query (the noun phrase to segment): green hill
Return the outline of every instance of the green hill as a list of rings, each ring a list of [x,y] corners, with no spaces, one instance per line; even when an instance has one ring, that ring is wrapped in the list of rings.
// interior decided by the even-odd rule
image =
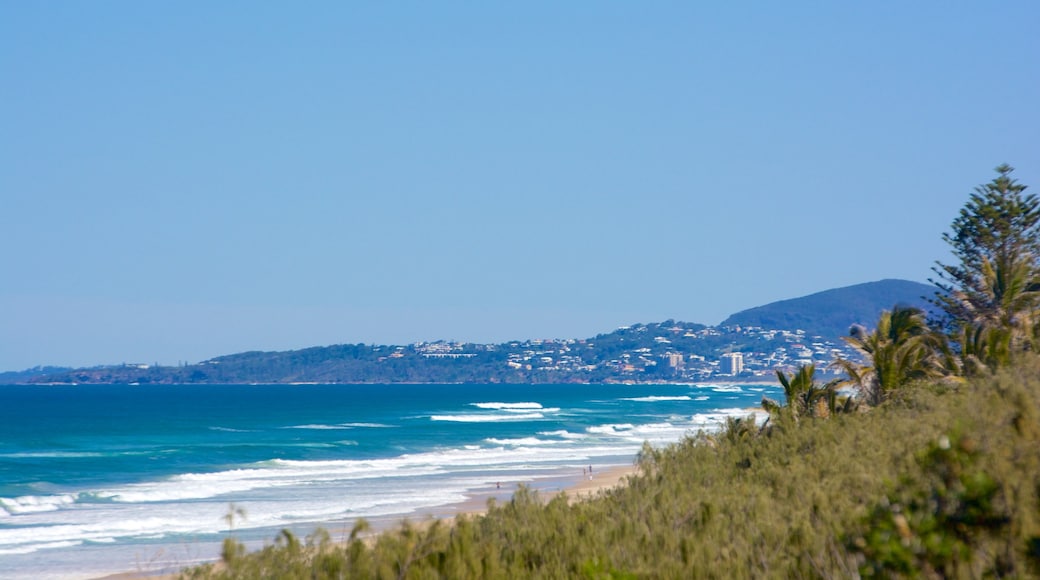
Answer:
[[[853,323],[871,327],[875,324],[882,310],[890,309],[896,304],[917,306],[928,310],[929,306],[925,298],[934,295],[934,286],[905,280],[886,279],[846,287],[828,290],[802,297],[775,302],[735,313],[721,323],[720,327],[753,326],[771,329],[805,330],[807,334],[835,339],[846,334]]]
[[[853,322],[873,327],[881,311],[899,303],[926,306],[922,296],[932,294],[932,286],[901,280],[883,280],[823,292],[761,306],[732,315],[718,327],[672,320],[656,323],[637,323],[584,339],[517,340],[498,344],[457,343],[441,341],[403,345],[345,344],[276,352],[253,351],[216,357],[197,364],[173,367],[136,365],[103,366],[83,369],[40,368],[0,375],[0,383],[207,384],[312,382],[331,383],[388,383],[411,382],[444,383],[589,383],[618,381],[707,380],[719,375],[718,360],[723,353],[744,352],[745,377],[773,377],[773,368],[791,368],[800,361],[813,360],[822,370],[831,362],[835,351],[848,358],[857,356],[838,338],[845,335]],[[671,362],[681,355],[682,367]]]

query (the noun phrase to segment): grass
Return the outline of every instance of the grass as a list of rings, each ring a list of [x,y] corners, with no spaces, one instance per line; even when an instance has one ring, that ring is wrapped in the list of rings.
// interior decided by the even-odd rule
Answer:
[[[587,501],[571,502],[565,494],[546,502],[524,487],[502,505],[491,505],[486,515],[459,518],[451,525],[435,521],[419,526],[408,523],[363,542],[358,532],[346,543],[336,544],[320,533],[303,541],[284,531],[272,546],[248,555],[229,547],[224,563],[185,570],[184,578],[676,578],[822,578],[866,576],[897,577],[1031,577],[1040,574],[1040,362],[1032,359],[1001,375],[959,386],[919,386],[869,412],[781,423],[762,433],[736,421],[720,434],[695,436],[660,451],[645,447],[639,458],[640,471],[622,486]]]

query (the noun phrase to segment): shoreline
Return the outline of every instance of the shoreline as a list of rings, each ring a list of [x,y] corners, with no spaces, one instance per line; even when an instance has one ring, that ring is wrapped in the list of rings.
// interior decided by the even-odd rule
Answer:
[[[375,427],[398,427],[406,444],[418,433],[446,434],[445,442],[427,437],[433,445],[451,445],[415,454],[392,455],[371,465],[347,452],[307,450],[307,459],[271,465],[244,463],[261,471],[256,475],[232,469],[214,470],[212,488],[188,489],[176,478],[149,479],[126,508],[120,503],[67,510],[74,517],[107,530],[133,518],[102,518],[110,514],[162,514],[169,521],[133,520],[134,529],[145,528],[152,534],[111,534],[113,539],[89,536],[79,545],[44,547],[4,560],[0,575],[37,580],[95,580],[101,578],[166,578],[187,568],[220,560],[222,540],[228,537],[228,525],[213,524],[227,513],[230,499],[249,513],[230,535],[252,553],[274,544],[283,528],[304,542],[321,528],[334,545],[348,539],[360,516],[366,519],[365,539],[387,531],[394,537],[404,521],[420,530],[432,520],[445,529],[460,513],[470,521],[493,506],[506,507],[520,486],[546,503],[563,491],[574,505],[624,481],[636,468],[640,440],[657,448],[724,427],[729,417],[743,418],[758,411],[762,394],[776,398],[775,390],[725,382],[730,388],[670,383],[667,388],[617,386],[560,392],[558,387],[504,389],[489,397],[483,387],[453,390],[444,395],[417,388],[402,392],[417,393],[441,404],[413,417],[396,408],[416,406],[385,403],[387,417],[406,416],[410,423],[379,417],[345,417],[339,408],[315,419],[288,417],[261,425],[290,448],[303,441],[325,449],[330,443],[358,445],[342,437],[381,442],[390,436]],[[253,442],[254,435],[239,435],[244,425],[203,417],[196,423],[231,441]],[[547,409],[544,421],[516,426],[514,419],[529,408]],[[313,478],[319,484],[287,492],[276,489],[285,481],[308,481]],[[248,474],[250,494],[216,493],[240,485]],[[48,536],[27,534],[18,541],[35,548]],[[353,393],[329,391],[330,396],[353,400]],[[316,402],[326,401],[326,392],[307,393]],[[326,455],[345,456],[344,461],[321,459]],[[356,429],[354,434],[339,433],[336,427]],[[282,455],[274,448],[263,453],[265,457]],[[180,501],[179,495],[202,498],[198,501]],[[275,427],[304,429],[308,431],[274,431]],[[593,464],[592,481],[586,474],[589,463]]]
[[[381,534],[395,530],[406,522],[420,525],[433,520],[439,520],[451,525],[456,517],[462,516],[477,517],[487,513],[489,500],[493,499],[499,504],[509,502],[520,485],[525,485],[536,491],[543,502],[547,502],[561,493],[567,493],[571,502],[592,500],[602,492],[624,484],[628,477],[638,472],[637,465],[631,464],[607,464],[598,469],[594,464],[592,476],[587,473],[569,475],[562,472],[542,477],[530,482],[505,484],[501,489],[471,493],[463,502],[436,507],[405,515],[365,518],[371,525],[370,531],[362,535],[366,540],[373,540]],[[176,580],[186,568],[220,561],[219,557],[183,567],[176,572],[170,572],[168,566],[155,570],[143,570],[119,572],[95,577],[91,580]],[[346,522],[327,522],[315,525],[314,529],[324,528],[332,538],[347,538],[356,520],[351,520],[349,527]],[[344,541],[334,540],[335,544],[342,545]]]
[[[81,382],[16,382],[0,383],[0,386],[43,386],[63,387],[86,386],[212,386],[216,387],[249,385],[254,386],[276,385],[295,386],[327,386],[336,385],[341,386],[364,385],[481,385],[497,383],[463,382],[398,381],[390,382],[250,382],[246,383],[204,382],[195,382],[191,383],[175,382],[135,383],[83,381]],[[513,385],[668,385],[693,386],[728,385],[780,385],[773,374],[767,377],[730,377],[695,381],[685,380],[654,380],[612,379],[591,382],[587,381],[537,382],[529,381],[502,383]]]
[[[595,469],[590,477],[587,473],[571,476],[548,476],[539,481],[523,484],[537,491],[540,498],[547,502],[561,493],[565,493],[575,502],[594,498],[600,492],[623,484],[627,476],[637,473],[637,465],[630,465],[607,465],[598,470]],[[468,499],[460,503],[448,506],[444,509],[436,508],[424,514],[421,521],[432,517],[438,519],[451,519],[460,515],[482,515],[487,513],[487,501],[493,498],[500,504],[510,500],[520,484],[515,484],[496,492],[483,492],[474,494]],[[404,521],[400,518],[397,523]]]

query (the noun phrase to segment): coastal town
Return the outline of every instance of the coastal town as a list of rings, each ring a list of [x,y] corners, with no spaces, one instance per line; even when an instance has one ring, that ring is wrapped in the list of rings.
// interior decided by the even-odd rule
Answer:
[[[822,379],[835,372],[829,367],[838,357],[859,361],[857,353],[839,338],[826,337],[800,329],[779,330],[752,326],[713,326],[669,320],[661,323],[636,324],[584,339],[530,339],[488,344],[440,340],[402,345],[345,344],[275,352],[252,351],[213,358],[195,364],[174,366],[151,365],[136,362],[80,369],[35,369],[3,377],[8,383],[87,384],[94,383],[121,384],[352,383],[563,383],[776,381],[775,371],[791,371],[801,365],[814,364]]]
[[[838,358],[858,362],[861,355],[843,340],[852,324],[870,325],[890,304],[911,304],[927,310],[928,304],[921,297],[932,291],[928,285],[902,280],[883,280],[834,289],[753,308],[733,314],[716,326],[670,319],[662,322],[635,323],[584,338],[524,338],[491,344],[451,339],[392,344],[347,343],[278,351],[254,350],[212,357],[198,362],[173,365],[136,361],[82,368],[42,367],[0,373],[0,384],[236,384],[303,383],[348,384],[371,383],[487,384],[494,383],[615,383],[692,382],[776,382],[776,371],[790,372],[802,365],[815,365],[818,378],[825,381],[838,376],[833,364]]]
[[[401,358],[413,353],[424,358],[466,359],[497,352],[504,355],[504,363],[511,371],[569,378],[584,375],[601,380],[627,380],[639,382],[647,380],[695,381],[738,380],[773,381],[777,370],[792,370],[801,365],[814,364],[823,375],[833,372],[829,367],[836,359],[859,360],[859,354],[843,341],[808,334],[802,329],[779,330],[756,327],[713,327],[667,320],[663,323],[626,326],[591,339],[553,339],[514,341],[499,345],[487,344],[483,345],[441,341],[396,348],[389,356]]]

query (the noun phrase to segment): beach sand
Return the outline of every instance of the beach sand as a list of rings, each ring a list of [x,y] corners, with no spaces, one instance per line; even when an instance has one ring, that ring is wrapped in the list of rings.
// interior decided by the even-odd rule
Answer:
[[[593,466],[591,477],[587,471],[571,475],[557,474],[526,484],[536,491],[544,501],[548,501],[564,491],[574,502],[593,498],[601,492],[623,484],[628,476],[637,473],[636,465],[613,465],[598,469]],[[364,535],[373,539],[380,533],[394,529],[406,520],[420,525],[435,519],[449,522],[459,515],[477,516],[486,513],[490,498],[499,504],[510,500],[519,485],[503,481],[500,488],[487,492],[472,494],[465,502],[433,509],[408,517],[395,516],[369,519],[372,531]],[[170,580],[178,578],[178,574],[140,570],[103,576],[96,580]],[[347,538],[351,529],[336,523],[325,526],[332,538]]]

